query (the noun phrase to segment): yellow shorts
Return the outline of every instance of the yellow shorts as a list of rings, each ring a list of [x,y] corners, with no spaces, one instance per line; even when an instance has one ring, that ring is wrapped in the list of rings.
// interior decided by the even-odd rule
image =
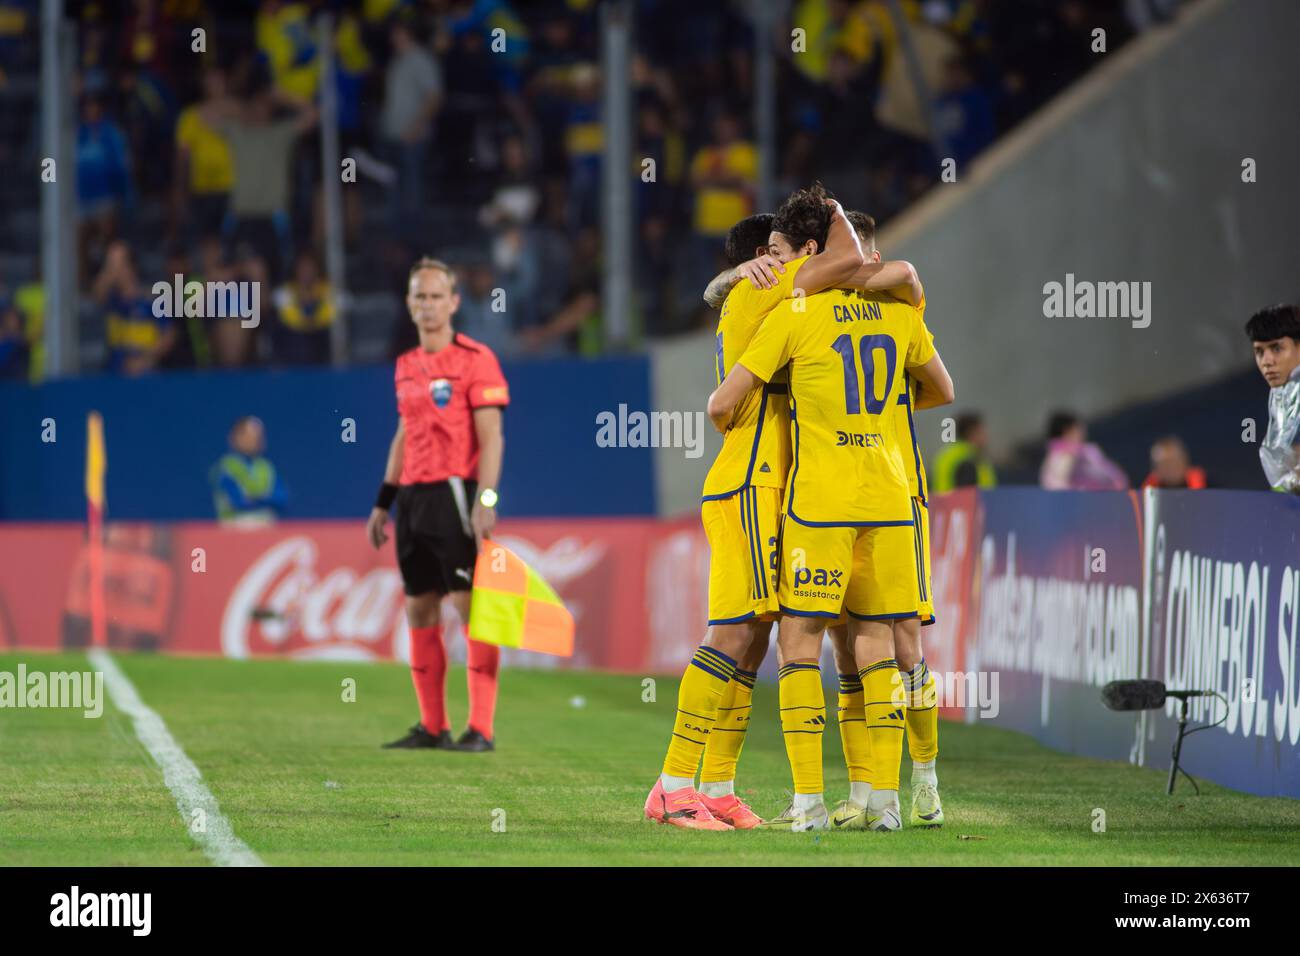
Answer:
[[[930,551],[930,532],[928,506],[918,498],[912,498],[912,504],[914,519],[915,545],[918,553],[919,561],[918,569],[920,589],[918,610],[922,625],[934,624],[935,618],[932,590]]]
[[[710,625],[736,623],[777,612],[777,574],[778,534],[783,497],[783,489],[764,487],[748,487],[725,499],[703,501],[701,515],[710,551],[708,615]]]
[[[863,527],[808,527],[788,518],[781,524],[779,602],[781,613],[835,619],[843,613],[863,621],[916,617],[919,609],[918,557],[915,529],[910,525]]]

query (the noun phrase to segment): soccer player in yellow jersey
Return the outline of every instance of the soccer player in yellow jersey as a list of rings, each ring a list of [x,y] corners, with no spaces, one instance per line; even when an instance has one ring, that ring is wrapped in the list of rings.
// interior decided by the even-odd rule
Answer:
[[[914,410],[937,407],[953,400],[952,382],[936,353],[939,388],[921,390],[915,378],[909,374],[895,410],[898,434],[911,440],[897,444],[913,501],[915,550],[919,576],[918,617],[893,621],[895,653],[906,697],[907,742],[913,765],[910,823],[917,826],[938,827],[944,822],[935,773],[938,727],[935,687],[921,650],[920,626],[935,622],[931,590],[927,491],[925,473],[915,429]],[[872,766],[866,723],[863,691],[845,623],[837,622],[829,631],[839,674],[839,731],[850,779],[850,794],[830,815],[835,828],[865,828],[868,823]],[[869,215],[855,211],[847,214],[861,243],[868,263],[878,262],[881,256],[875,245],[875,222]],[[919,307],[923,332],[933,346],[933,336],[924,324],[925,300],[923,287],[913,272],[909,282],[890,289],[891,293]]]
[[[926,409],[951,402],[952,383],[940,361],[936,370],[941,380],[941,392],[931,389],[918,397],[918,383],[909,375],[897,408],[899,434],[908,433],[911,444],[898,443],[919,523],[914,529],[914,543],[921,560],[918,602],[920,617],[894,621],[895,650],[908,700],[907,739],[913,762],[912,824],[931,827],[943,824],[933,767],[937,751],[937,716],[933,684],[920,649],[919,625],[934,622],[931,599],[928,519],[924,471],[912,417],[912,405]],[[862,687],[843,615],[828,630],[836,660],[839,684],[839,730],[850,778],[850,795],[831,814],[832,825],[843,828],[865,828],[871,783],[871,764]],[[852,211],[845,214],[858,236],[866,262],[848,283],[849,287],[887,291],[892,295],[925,311],[924,289],[914,268],[907,262],[883,262],[875,244],[875,221],[865,213]],[[714,279],[705,293],[707,303],[720,305],[737,281],[750,275],[755,284],[778,282],[768,263],[781,270],[781,258],[768,256],[729,268]],[[728,731],[711,738],[705,754],[702,780],[708,780],[714,745],[732,739]],[[767,646],[765,637],[742,663],[752,672],[761,663]],[[771,248],[789,258],[794,252],[779,234],[772,237]],[[702,783],[700,790],[708,796],[710,784]]]
[[[751,828],[761,821],[734,793],[734,771],[748,721],[749,698],[775,614],[776,542],[782,492],[790,460],[789,414],[784,385],[775,375],[739,395],[721,450],[704,484],[702,518],[710,545],[709,632],[682,676],[672,734],[662,772],[645,803],[646,818],[693,829]],[[863,263],[858,241],[841,210],[818,186],[789,196],[771,221],[772,236],[780,236],[793,255],[774,286],[762,290],[746,280],[733,287],[723,307],[716,339],[715,374],[718,385],[746,348],[766,315],[788,298],[797,300],[847,281]],[[759,230],[766,222],[738,223],[736,241],[727,243],[730,258],[759,252],[769,236]],[[703,757],[701,795],[693,779]]]
[[[873,803],[878,830],[899,828],[897,781],[906,708],[893,647],[892,621],[917,616],[919,588],[909,488],[896,447],[901,439],[894,410],[909,370],[926,386],[939,390],[938,364],[916,308],[882,293],[837,289],[782,303],[769,315],[743,355],[708,401],[709,415],[719,429],[726,428],[741,398],[788,364],[794,460],[787,485],[779,547],[778,602],[782,616],[778,639],[782,663],[779,685],[782,726],[795,784],[794,802],[772,825],[796,831],[827,828],[830,820],[823,801],[821,739],[826,720],[819,661],[822,632],[845,611],[865,697],[866,728],[873,757]]]

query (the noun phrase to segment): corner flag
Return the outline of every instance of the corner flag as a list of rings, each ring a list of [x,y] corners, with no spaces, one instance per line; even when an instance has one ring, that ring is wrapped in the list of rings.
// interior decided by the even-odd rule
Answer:
[[[85,485],[85,492],[89,505],[102,513],[104,505],[104,478],[106,470],[106,457],[104,441],[102,416],[97,412],[89,412],[87,419],[87,443]]]
[[[85,487],[88,507],[88,546],[90,579],[89,584],[89,604],[93,644],[99,648],[107,645],[104,588],[103,549],[102,523],[105,509],[105,489],[106,455],[102,415],[92,410],[87,417],[87,433]]]

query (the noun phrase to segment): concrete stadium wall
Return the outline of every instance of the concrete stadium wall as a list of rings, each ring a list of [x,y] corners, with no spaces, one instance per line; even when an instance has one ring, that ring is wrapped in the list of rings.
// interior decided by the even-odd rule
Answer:
[[[1300,205],[1293,172],[1300,149],[1300,85],[1293,74],[1294,38],[1300,34],[1300,5],[1289,0],[1205,0],[1184,10],[1177,23],[1137,39],[974,164],[879,236],[884,255],[913,260],[926,283],[931,329],[958,386],[958,408],[979,408],[988,414],[995,452],[1039,433],[1051,408],[1064,405],[1091,416],[1211,380],[1251,364],[1241,325],[1260,306],[1300,298],[1295,231]],[[1151,325],[1138,329],[1124,319],[1044,318],[1044,283],[1065,281],[1068,273],[1080,280],[1150,282]],[[1258,182],[1242,182],[1244,158],[1256,160]],[[926,428],[925,451],[936,452],[938,426]]]
[[[698,415],[697,419],[703,426],[702,454],[697,457],[687,457],[680,448],[659,448],[654,451],[655,477],[661,515],[675,516],[698,511],[704,479],[722,444],[721,435],[715,431],[704,413],[708,397],[714,386],[714,334],[711,330],[696,333],[651,345],[651,392],[654,408],[666,410],[687,410]]]

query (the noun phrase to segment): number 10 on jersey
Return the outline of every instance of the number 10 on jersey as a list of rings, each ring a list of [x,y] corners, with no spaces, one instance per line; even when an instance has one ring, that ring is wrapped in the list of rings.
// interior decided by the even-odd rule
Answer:
[[[866,414],[878,415],[884,410],[895,371],[897,358],[895,341],[890,335],[874,334],[863,336],[859,341],[857,351],[860,356],[867,389]],[[861,413],[860,386],[854,355],[853,337],[846,333],[841,335],[832,343],[831,348],[840,355],[843,363],[846,407],[846,413],[852,415]],[[877,353],[883,353],[886,371],[885,382],[885,395],[878,398],[875,393],[875,362]]]

